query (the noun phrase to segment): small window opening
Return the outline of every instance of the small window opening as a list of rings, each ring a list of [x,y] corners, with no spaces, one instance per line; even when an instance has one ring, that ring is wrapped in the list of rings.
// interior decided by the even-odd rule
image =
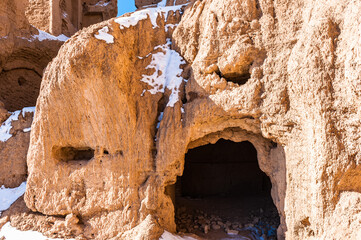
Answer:
[[[94,158],[94,149],[87,147],[80,148],[68,147],[54,147],[53,149],[53,153],[54,157],[61,161],[67,162],[70,161],[88,161]]]
[[[18,85],[21,86],[25,84],[26,83],[26,79],[23,77],[19,77],[18,80]]]
[[[250,72],[249,74],[248,72],[243,74],[235,73],[230,74],[222,75],[221,76],[226,79],[227,82],[231,82],[235,83],[239,85],[243,85],[246,84],[251,77]]]

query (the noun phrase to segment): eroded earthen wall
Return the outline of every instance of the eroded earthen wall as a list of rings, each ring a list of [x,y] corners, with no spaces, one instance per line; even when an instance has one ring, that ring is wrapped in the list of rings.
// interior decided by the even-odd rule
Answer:
[[[28,5],[25,12],[27,18],[30,24],[34,26],[40,30],[51,33],[51,30],[50,21],[52,13],[51,10],[52,8],[51,1],[47,0],[28,0]]]
[[[27,18],[30,23],[37,28],[57,36],[63,34],[69,37],[82,28],[107,20],[117,15],[117,0],[36,0],[30,2],[27,8],[26,13]]]
[[[175,183],[177,177],[183,173],[184,157],[187,149],[215,142],[221,138],[237,142],[250,141],[257,149],[259,165],[272,181],[272,196],[281,218],[278,234],[279,239],[339,239],[346,238],[355,239],[359,237],[360,202],[361,195],[358,188],[346,183],[359,173],[360,147],[360,101],[358,95],[360,72],[358,49],[361,23],[357,20],[361,5],[354,1],[318,1],[305,0],[272,2],[265,0],[227,0],[196,1],[188,8],[172,37],[173,48],[178,50],[187,62],[181,75],[186,80],[174,90],[179,98],[170,105],[174,91],[157,84],[144,80],[144,76],[162,76],[163,71],[159,71],[152,62],[162,51],[165,55],[168,32],[162,17],[157,15],[157,22],[149,15],[126,26],[111,20],[82,31],[66,43],[58,56],[47,69],[44,80],[31,135],[30,151],[28,156],[29,176],[25,200],[30,209],[49,215],[67,215],[69,219],[76,215],[83,220],[82,224],[75,223],[86,237],[131,239],[159,237],[164,229],[175,232],[174,209],[171,198],[165,194],[165,187]],[[167,16],[181,16],[178,12]]]

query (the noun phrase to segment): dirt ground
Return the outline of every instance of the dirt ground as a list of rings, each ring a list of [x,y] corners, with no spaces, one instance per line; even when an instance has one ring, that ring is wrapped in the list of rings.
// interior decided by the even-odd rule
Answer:
[[[233,239],[248,240],[272,240],[276,239],[276,230],[279,224],[279,217],[276,209],[270,197],[263,195],[252,195],[254,196],[232,197],[224,197],[220,196],[194,199],[187,197],[176,197],[176,217],[177,231],[181,233],[191,233],[197,235],[200,239],[219,240]]]

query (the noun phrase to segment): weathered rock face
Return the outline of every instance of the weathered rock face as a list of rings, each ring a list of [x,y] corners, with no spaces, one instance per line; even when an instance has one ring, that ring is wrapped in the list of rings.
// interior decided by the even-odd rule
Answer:
[[[260,167],[272,180],[272,196],[282,219],[277,235],[281,239],[356,239],[360,238],[361,200],[360,186],[348,184],[359,176],[360,150],[360,73],[359,48],[361,23],[358,17],[361,10],[361,3],[350,1],[315,1],[305,0],[272,2],[268,1],[208,0],[197,1],[186,10],[181,22],[173,34],[173,45],[188,62],[181,76],[188,80],[187,85],[180,77],[179,67],[183,62],[177,53],[167,48],[168,24],[175,24],[179,14],[168,14],[169,22],[165,23],[161,15],[151,15],[152,10],[99,24],[79,32],[63,46],[58,56],[47,68],[37,106],[37,112],[32,129],[30,150],[28,156],[29,179],[25,200],[29,209],[49,215],[67,215],[69,219],[75,215],[83,220],[83,225],[79,224],[85,237],[101,239],[157,239],[164,229],[175,231],[174,208],[170,196],[165,195],[165,188],[175,183],[177,176],[182,174],[185,154],[188,149],[214,142],[221,138],[237,142],[250,141],[257,150]],[[158,16],[157,21],[149,16]]]
[[[0,100],[5,104],[5,108],[10,111],[20,110],[24,107],[35,106],[37,95],[38,97],[43,70],[51,59],[56,55],[58,50],[63,43],[62,39],[58,39],[43,32],[40,32],[28,23],[24,13],[26,5],[24,1],[12,1],[2,1],[0,4],[1,11],[0,16],[4,21],[0,29]]]
[[[5,185],[5,187],[16,187],[26,180],[27,174],[26,159],[30,138],[30,134],[28,130],[26,132],[22,131],[29,128],[32,121],[32,116],[30,112],[26,114],[16,110],[26,107],[35,106],[36,100],[39,93],[43,70],[51,59],[55,56],[62,43],[65,42],[43,32],[40,32],[29,24],[25,16],[26,1],[16,1],[1,1],[0,6],[0,17],[1,21],[0,32],[0,186]]]
[[[5,0],[0,2],[0,18],[1,22],[0,31],[0,186],[5,185],[5,187],[16,187],[26,180],[27,174],[26,159],[30,138],[30,126],[33,118],[32,113],[26,113],[27,108],[25,108],[22,112],[18,110],[26,107],[35,106],[39,92],[43,71],[47,65],[57,53],[60,47],[67,38],[65,36],[55,37],[35,28],[29,24],[27,17],[36,25],[37,21],[43,24],[47,23],[49,19],[37,18],[42,14],[47,14],[49,10],[49,1],[30,1],[28,6],[28,1],[16,0]],[[115,17],[116,12],[111,11],[108,13]],[[103,2],[101,4],[110,5],[115,3],[107,3]]]
[[[14,112],[4,123],[0,122],[0,170],[0,186],[4,185],[6,187],[14,188],[18,186],[23,182],[26,181],[27,175],[26,157],[28,150],[30,138],[30,128],[33,118],[33,108],[24,108],[23,110]]]
[[[166,104],[162,94],[152,94],[152,91],[162,91],[167,76],[163,65],[156,73],[152,68],[145,69],[154,59],[175,60],[181,64],[181,57],[174,51],[170,50],[166,40],[168,32],[164,19],[171,25],[180,19],[179,7],[170,7],[163,10],[166,14],[144,10],[126,18],[120,18],[92,26],[79,32],[62,47],[57,58],[48,66],[42,82],[42,93],[38,99],[38,109],[32,129],[31,146],[28,157],[28,166],[30,174],[25,199],[29,208],[50,215],[65,215],[74,214],[81,217],[85,236],[89,238],[106,239],[117,238],[138,239],[142,236],[160,236],[164,230],[159,226],[167,226],[174,231],[175,227],[171,200],[162,195],[165,189],[155,171],[156,147],[154,141],[159,114]],[[151,78],[153,74],[161,74],[165,81],[146,92],[148,83],[140,81],[145,74]],[[182,77],[177,77],[179,84],[173,91],[165,90],[169,99],[178,98]],[[37,137],[48,131],[50,139],[44,141]],[[72,99],[63,96],[63,90],[72,95]],[[163,214],[152,215],[159,209],[164,209]],[[94,111],[98,106],[102,106],[102,112]],[[159,200],[154,201],[153,196],[160,196]],[[104,82],[103,76],[105,74],[108,81]],[[42,162],[35,159],[47,159]],[[48,121],[43,121],[46,114]],[[54,124],[60,124],[49,129]],[[180,113],[179,102],[177,109]],[[46,104],[50,100],[52,105]],[[163,64],[168,65],[167,60]]]
[[[0,124],[1,124],[8,118],[10,114],[9,113],[5,108],[3,103],[0,100]]]
[[[26,15],[30,23],[37,28],[57,36],[61,34],[64,34],[69,37],[82,28],[87,27],[93,24],[107,20],[117,15],[117,0],[31,0],[26,11]]]
[[[263,169],[271,178],[274,187],[279,189],[277,195],[273,188],[273,197],[281,215],[281,225],[279,229],[279,238],[286,231],[286,239],[331,238],[344,238],[357,239],[361,225],[353,223],[360,218],[360,213],[353,210],[355,206],[359,207],[360,191],[343,184],[343,176],[350,178],[348,172],[352,171],[355,178],[358,173],[356,166],[360,163],[360,132],[357,127],[360,123],[358,90],[361,86],[358,80],[360,76],[358,48],[354,47],[360,40],[360,24],[356,15],[361,9],[359,3],[347,1],[321,1],[316,4],[312,1],[273,2],[265,1],[228,1],[227,6],[221,1],[204,1],[196,3],[186,14],[173,35],[182,54],[192,66],[194,74],[194,81],[187,84],[187,93],[194,92],[201,96],[212,99],[216,105],[227,111],[238,110],[237,116],[241,116],[242,112],[255,112],[254,118],[259,119],[262,136],[281,144],[285,150],[284,158],[276,158],[278,163],[270,162],[266,165],[280,164],[274,170]],[[235,75],[240,80],[246,74],[250,74],[250,78],[246,84],[233,87],[230,82]],[[251,85],[255,86],[253,91],[242,91]],[[236,98],[230,95],[233,91],[240,91]],[[250,99],[244,102],[237,101],[238,98]]]

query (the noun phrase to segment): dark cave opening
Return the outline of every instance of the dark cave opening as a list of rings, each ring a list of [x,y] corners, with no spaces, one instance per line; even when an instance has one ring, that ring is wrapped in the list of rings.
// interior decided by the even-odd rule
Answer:
[[[75,161],[88,161],[94,158],[94,154],[95,150],[89,147],[77,148],[72,147],[68,146],[69,147],[53,147],[53,156],[60,161],[66,162]]]
[[[276,229],[279,224],[279,216],[270,194],[272,185],[268,176],[259,168],[257,155],[257,151],[251,142],[237,142],[221,139],[214,144],[210,144],[202,146],[189,150],[185,157],[185,163],[183,175],[177,179],[175,187],[175,202],[177,231],[182,232],[188,232],[197,234],[208,239],[221,239],[231,232],[246,235],[252,233],[252,229],[261,228],[268,229],[268,239],[275,239]]]

